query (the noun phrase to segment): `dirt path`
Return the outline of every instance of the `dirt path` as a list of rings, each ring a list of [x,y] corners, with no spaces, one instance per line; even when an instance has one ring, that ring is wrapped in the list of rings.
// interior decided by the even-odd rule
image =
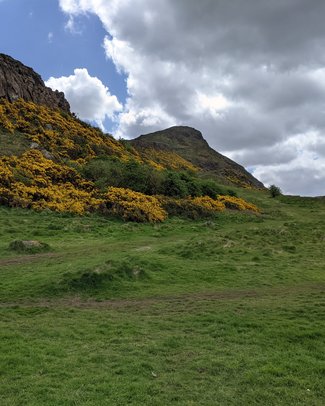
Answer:
[[[30,300],[24,300],[13,302],[7,302],[0,303],[0,308],[26,307],[29,308],[37,307],[54,309],[55,308],[108,309],[125,308],[129,307],[139,309],[161,304],[166,304],[177,305],[177,303],[187,303],[209,301],[223,301],[255,298],[260,299],[293,295],[297,295],[307,293],[325,293],[325,283],[319,283],[317,284],[308,284],[289,287],[282,287],[266,288],[250,290],[228,290],[212,292],[198,292],[172,296],[161,296],[139,299],[112,299],[108,300],[86,299],[77,296],[65,298]]]

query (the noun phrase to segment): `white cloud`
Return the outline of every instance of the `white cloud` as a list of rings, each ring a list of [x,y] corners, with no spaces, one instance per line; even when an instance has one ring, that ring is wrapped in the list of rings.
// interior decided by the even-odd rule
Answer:
[[[55,78],[53,77],[49,78],[45,84],[55,90],[63,91],[71,106],[71,110],[77,114],[82,119],[95,122],[103,129],[103,123],[106,118],[114,119],[116,113],[122,111],[122,106],[119,102],[116,96],[110,94],[109,90],[98,78],[90,76],[86,68],[81,69],[75,69],[73,75],[66,77]]]
[[[77,33],[80,31],[76,30],[75,24],[75,20],[73,16],[69,16],[69,18],[66,24],[65,25],[65,29],[71,33]]]
[[[325,148],[323,152],[317,147],[325,144],[320,135],[316,132],[308,132],[310,133],[297,134],[276,147],[266,151],[264,156],[262,151],[257,151],[257,154],[264,164],[258,166],[254,171],[254,175],[263,179],[267,185],[276,184],[290,194],[301,194],[302,189],[305,195],[319,195],[324,194],[324,185],[325,163],[324,156]],[[281,161],[281,157],[287,154],[291,154],[287,158]],[[273,154],[273,159],[271,158],[267,153]]]
[[[54,38],[53,32],[49,32],[48,35],[48,42],[51,43],[53,42],[53,36]]]
[[[263,178],[266,185],[276,184],[284,191],[288,194],[292,194],[297,195],[301,194],[301,190],[304,191],[303,195],[310,196],[317,196],[324,195],[324,178],[325,168],[324,161],[320,161],[312,154],[307,153],[299,156],[289,164],[275,165],[269,165],[261,166],[254,170],[253,175],[260,179]]]
[[[80,4],[79,0],[59,0],[60,5],[63,11],[67,13],[72,14],[74,13],[77,14],[80,12],[81,12]]]
[[[325,194],[324,147],[325,116],[325,32],[323,20],[325,5],[324,0],[302,0],[298,2],[290,0],[246,0],[218,1],[212,0],[110,0],[60,0],[61,9],[72,19],[87,13],[94,13],[100,18],[109,35],[104,39],[104,47],[107,57],[111,59],[119,70],[127,75],[128,98],[124,110],[120,113],[117,135],[127,138],[173,125],[188,125],[198,128],[211,145],[221,152],[225,152],[247,166],[257,166],[254,173],[263,181],[282,185],[284,192],[295,190],[299,194]]]

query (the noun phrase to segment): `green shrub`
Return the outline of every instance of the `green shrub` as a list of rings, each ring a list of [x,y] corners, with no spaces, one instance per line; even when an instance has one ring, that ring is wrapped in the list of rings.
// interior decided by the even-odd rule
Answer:
[[[277,186],[272,184],[269,188],[270,189],[268,189],[272,198],[274,198],[281,195],[282,193],[281,189]]]
[[[110,186],[131,189],[135,191],[149,195],[162,195],[179,198],[183,198],[187,196],[195,197],[202,196],[208,196],[214,199],[219,195],[227,195],[236,196],[235,192],[231,190],[227,190],[211,179],[203,179],[194,173],[184,171],[180,172],[173,170],[158,170],[147,164],[132,160],[125,162],[115,158],[101,157],[92,160],[87,163],[81,171],[83,176],[95,183],[96,186],[103,190]]]

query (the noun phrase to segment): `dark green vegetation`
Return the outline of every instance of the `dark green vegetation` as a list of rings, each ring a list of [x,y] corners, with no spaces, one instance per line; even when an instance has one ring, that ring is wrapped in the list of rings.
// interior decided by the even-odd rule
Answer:
[[[281,189],[277,186],[273,184],[268,188],[271,196],[272,197],[274,198],[281,195],[282,194]]]
[[[159,225],[125,223],[96,216],[81,217],[0,207],[0,338],[0,405],[6,405],[309,405],[324,405],[324,325],[325,203],[323,199],[303,199],[284,196],[272,199],[267,192],[241,191],[240,195],[263,209],[263,215],[222,213],[213,221],[188,221],[175,218]],[[18,253],[8,248],[13,240],[38,240],[49,244],[51,251],[32,254]]]
[[[109,186],[129,188],[135,191],[150,195],[162,195],[175,197],[198,196],[209,196],[214,199],[219,195],[227,195],[236,196],[236,192],[228,187],[217,183],[212,179],[208,179],[202,178],[202,175],[190,171],[158,170],[149,165],[132,160],[125,162],[109,157],[100,157],[90,161],[80,169],[81,174],[87,179],[95,183],[98,188],[105,190]]]

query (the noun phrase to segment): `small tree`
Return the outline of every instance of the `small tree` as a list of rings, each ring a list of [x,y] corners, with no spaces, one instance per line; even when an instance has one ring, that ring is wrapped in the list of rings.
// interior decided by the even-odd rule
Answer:
[[[272,185],[269,187],[269,191],[272,198],[274,198],[281,195],[282,193],[281,189],[277,186],[276,185]]]

